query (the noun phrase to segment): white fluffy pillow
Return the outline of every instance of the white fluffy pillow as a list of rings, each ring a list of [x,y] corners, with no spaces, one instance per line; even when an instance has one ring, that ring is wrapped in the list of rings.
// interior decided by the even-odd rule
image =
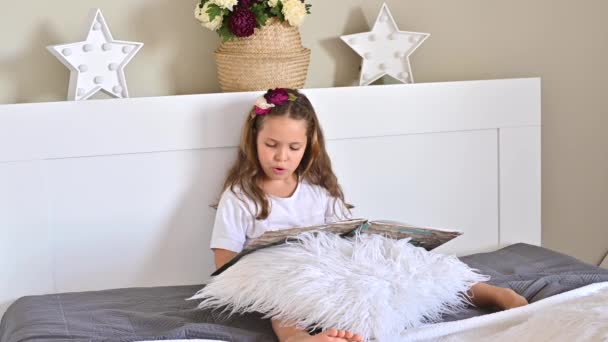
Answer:
[[[465,293],[475,282],[486,281],[487,277],[480,275],[456,258],[427,251],[409,244],[407,240],[393,240],[377,235],[362,235],[354,239],[345,239],[331,233],[302,233],[297,241],[257,251],[244,257],[221,274],[213,278],[209,284],[194,295],[191,299],[203,299],[200,308],[213,308],[224,307],[232,313],[260,312],[271,318],[294,323],[300,327],[335,328],[347,330],[360,334],[366,339],[374,337],[381,341],[394,339],[403,329],[415,327],[440,318],[442,314],[458,310],[469,303]]]

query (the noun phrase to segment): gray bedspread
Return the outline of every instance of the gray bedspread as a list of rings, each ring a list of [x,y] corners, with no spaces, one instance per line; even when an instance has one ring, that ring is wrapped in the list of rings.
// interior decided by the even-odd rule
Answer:
[[[228,318],[213,312],[196,310],[196,302],[183,300],[199,290],[200,286],[191,286],[117,289],[112,290],[23,297],[11,305],[3,317],[0,326],[0,342],[40,341],[130,341],[197,338],[244,342],[265,341],[276,341],[271,329],[270,322],[257,315],[236,316]],[[518,244],[490,253],[477,254],[460,258],[467,264],[492,277],[490,283],[511,288],[523,295],[531,302],[596,282],[608,281],[608,271],[580,261],[574,258],[539,247],[523,244]],[[446,321],[466,318],[491,312],[487,310],[469,308],[456,315],[445,317]]]

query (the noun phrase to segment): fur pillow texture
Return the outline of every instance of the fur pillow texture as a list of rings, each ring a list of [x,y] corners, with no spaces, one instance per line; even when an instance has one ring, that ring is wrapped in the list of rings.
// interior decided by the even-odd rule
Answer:
[[[362,234],[350,239],[323,232],[308,232],[285,244],[256,251],[248,255],[216,277],[189,299],[201,299],[200,308],[219,309],[231,313],[261,312],[267,317],[296,325],[301,328],[341,329],[360,334],[366,340],[373,338],[380,341],[396,340],[403,330],[438,320],[443,314],[456,312],[471,303],[465,292],[474,284],[488,279],[453,256],[438,254],[410,244],[407,239],[395,240],[378,235]]]

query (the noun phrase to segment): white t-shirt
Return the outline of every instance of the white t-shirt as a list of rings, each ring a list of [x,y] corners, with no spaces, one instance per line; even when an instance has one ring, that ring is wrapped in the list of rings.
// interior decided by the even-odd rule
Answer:
[[[211,239],[211,248],[225,249],[239,253],[247,241],[258,237],[267,231],[299,227],[305,227],[319,225],[349,218],[350,214],[342,201],[331,196],[327,190],[317,185],[312,185],[305,181],[301,181],[290,198],[284,198],[268,195],[270,207],[269,216],[263,220],[256,220],[255,203],[241,193],[235,188],[238,196],[228,188],[222,195],[219,202]]]

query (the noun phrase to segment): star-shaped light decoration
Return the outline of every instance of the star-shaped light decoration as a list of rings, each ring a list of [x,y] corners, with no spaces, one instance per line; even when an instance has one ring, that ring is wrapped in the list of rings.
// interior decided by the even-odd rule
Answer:
[[[101,89],[113,97],[124,98],[129,97],[123,69],[141,48],[144,43],[114,40],[100,10],[96,9],[91,12],[92,20],[86,40],[75,43],[60,45],[48,46],[47,49],[54,55],[67,67],[71,70],[67,100],[86,100]]]
[[[409,57],[431,34],[425,33],[402,31],[399,30],[387,5],[384,2],[373,27],[372,31],[368,32],[341,36],[341,39],[363,58],[359,83],[361,85],[368,85],[385,75],[388,75],[404,83],[414,83]]]

